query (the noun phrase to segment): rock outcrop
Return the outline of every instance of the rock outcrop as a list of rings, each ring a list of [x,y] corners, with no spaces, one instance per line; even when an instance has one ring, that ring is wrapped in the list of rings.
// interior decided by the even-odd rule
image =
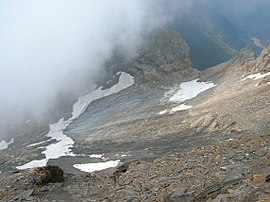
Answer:
[[[252,69],[252,71],[262,71],[269,72],[270,70],[270,45],[267,46],[267,47],[263,49],[263,50],[259,56],[256,61],[256,63]]]
[[[266,47],[256,59],[252,46],[248,46],[240,51],[235,57],[227,62],[211,68],[201,73],[201,78],[204,80],[210,80],[215,81],[218,85],[208,98],[198,103],[197,107],[204,110],[195,110],[195,108],[189,112],[191,117],[190,126],[196,128],[197,132],[208,131],[219,131],[225,133],[236,132],[240,132],[244,130],[258,131],[262,132],[270,128],[268,123],[270,120],[269,116],[265,115],[270,113],[269,102],[269,93],[270,75],[267,74],[270,72],[270,46]]]
[[[182,39],[181,34],[177,32],[172,30],[160,30],[155,32],[145,40],[145,44],[139,49],[136,55],[131,58],[125,57],[123,52],[120,50],[116,50],[111,60],[106,63],[107,72],[110,77],[119,71],[124,71],[129,73],[134,76],[137,80],[145,82],[148,81],[159,80],[170,74],[176,74],[180,77],[184,78],[188,78],[194,76],[198,71],[192,67],[192,63],[189,56],[189,48],[186,42]],[[107,76],[106,80],[109,80]]]
[[[261,54],[256,58],[255,53],[253,47],[249,46],[245,48],[241,49],[241,50],[232,60],[231,59],[227,65],[227,67],[230,71],[227,73],[232,73],[237,71],[243,74],[244,73],[248,73],[253,72],[251,73],[262,72],[266,72],[270,71],[270,45],[268,46],[262,50]]]

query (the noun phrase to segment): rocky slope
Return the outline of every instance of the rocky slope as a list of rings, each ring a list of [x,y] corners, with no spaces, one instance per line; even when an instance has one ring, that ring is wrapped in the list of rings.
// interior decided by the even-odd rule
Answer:
[[[270,89],[270,46],[264,49],[260,56],[256,58],[252,48],[248,47],[240,51],[236,57],[224,63],[201,72],[193,69],[188,54],[188,47],[178,32],[166,30],[153,35],[136,56],[127,59],[119,49],[112,60],[107,62],[108,74],[102,89],[108,89],[118,82],[120,75],[116,72],[123,71],[135,76],[135,84],[117,93],[93,101],[82,115],[75,120],[66,128],[65,133],[75,141],[72,151],[76,156],[63,156],[57,159],[50,159],[48,164],[61,167],[64,172],[64,181],[56,183],[50,180],[44,181],[39,179],[51,179],[52,174],[56,169],[42,170],[38,169],[10,172],[16,166],[41,157],[43,148],[53,141],[30,147],[21,146],[13,147],[1,151],[0,170],[6,172],[0,173],[0,199],[4,201],[26,200],[31,201],[205,201],[263,201],[269,198],[269,149],[270,107],[269,103]],[[122,166],[98,172],[84,174],[73,166],[74,164],[103,162],[110,160],[121,160]],[[88,158],[93,154],[100,154],[102,158]],[[44,136],[40,135],[35,141],[44,140]],[[178,100],[171,99],[178,96]],[[191,86],[185,91],[186,86]]]
[[[58,168],[50,167],[39,169],[26,170],[15,174],[7,173],[1,180],[1,195],[3,201],[117,201],[199,201],[219,202],[224,201],[268,201],[270,196],[269,187],[270,170],[269,163],[269,133],[260,135],[245,135],[223,141],[218,144],[195,148],[186,153],[170,155],[169,156],[156,159],[150,162],[136,160],[125,163],[119,167],[89,174],[77,175],[64,175],[64,180]]]

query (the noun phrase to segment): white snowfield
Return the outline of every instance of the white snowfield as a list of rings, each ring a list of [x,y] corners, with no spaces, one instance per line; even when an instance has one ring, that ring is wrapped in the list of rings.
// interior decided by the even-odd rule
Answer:
[[[78,118],[87,108],[89,104],[93,101],[109,95],[114,94],[133,85],[134,83],[134,78],[130,75],[126,73],[122,72],[119,72],[118,74],[122,73],[117,84],[108,89],[102,90],[101,91],[102,87],[100,87],[97,89],[85,95],[80,97],[78,101],[73,105],[73,119]]]
[[[50,141],[50,139],[46,140],[38,142],[31,144],[30,144],[25,147],[33,147],[38,146]]]
[[[180,84],[179,89],[169,100],[171,102],[183,102],[190,99],[195,97],[202,92],[203,92],[207,90],[216,86],[216,85],[211,82],[198,82],[199,79],[196,79],[191,81],[185,82]]]
[[[14,138],[13,138],[8,142],[7,142],[4,140],[3,139],[0,143],[0,150],[3,150],[8,148],[8,146],[14,142]]]
[[[164,110],[159,112],[158,114],[161,115],[166,114],[168,111],[168,109],[166,109]]]
[[[103,154],[92,154],[88,157],[92,158],[103,159],[104,158]]]
[[[15,167],[21,170],[29,168],[37,167],[41,167],[46,165],[49,159],[56,159],[63,156],[75,156],[71,150],[75,142],[69,137],[64,134],[64,131],[69,124],[77,118],[83,113],[84,113],[90,103],[95,100],[99,99],[103,97],[111,95],[129,87],[134,84],[134,78],[128,74],[123,72],[119,72],[120,75],[119,82],[110,88],[108,89],[102,90],[102,86],[93,91],[83,96],[79,97],[78,101],[73,105],[72,117],[65,121],[62,117],[57,123],[50,125],[50,130],[47,136],[52,140],[56,140],[56,143],[51,144],[45,147],[45,150],[41,153],[45,155],[45,158],[40,160],[34,160],[26,164]]]
[[[178,88],[172,91],[176,91],[173,96],[170,97],[169,101],[171,102],[178,103],[183,103],[179,105],[175,107],[170,110],[167,109],[162,111],[157,114],[161,115],[164,114],[168,112],[173,113],[177,111],[181,111],[190,109],[193,106],[189,106],[184,103],[181,102],[183,102],[197,96],[201,93],[207,90],[216,86],[217,85],[211,82],[198,82],[199,79],[197,79],[190,81],[181,83]],[[167,92],[166,91],[165,96],[168,96],[169,93]]]
[[[257,80],[265,77],[270,76],[270,72],[263,74],[262,73],[252,74],[248,76],[246,76],[246,77],[241,80],[244,81],[248,79]]]
[[[98,171],[109,168],[115,167],[119,165],[120,164],[120,160],[115,160],[117,161],[109,161],[97,163],[78,164],[72,165],[76,168],[84,172],[91,172]]]
[[[185,104],[180,104],[182,105],[179,105],[175,107],[170,110],[170,113],[173,113],[179,111],[187,110],[193,107],[191,106],[189,106]]]

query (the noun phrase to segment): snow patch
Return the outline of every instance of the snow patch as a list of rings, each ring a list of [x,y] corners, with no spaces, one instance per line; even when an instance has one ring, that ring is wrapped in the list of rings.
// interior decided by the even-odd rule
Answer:
[[[115,160],[117,161],[111,161],[96,163],[79,164],[77,164],[73,165],[73,167],[80,170],[84,172],[91,172],[98,171],[109,168],[115,167],[119,165],[120,164],[120,160]]]
[[[103,155],[104,154],[93,154],[88,157],[93,158],[100,158],[100,159],[104,158]]]
[[[180,103],[195,97],[201,93],[207,90],[216,86],[217,85],[211,82],[198,82],[199,78],[194,80],[186,82],[181,83],[177,88],[172,89],[164,94],[164,98],[160,101],[162,101],[170,96],[169,101],[175,103]],[[158,115],[162,115],[168,113],[168,112],[172,114],[173,113],[179,111],[187,110],[193,107],[191,106],[186,105],[188,104],[183,103],[182,104],[175,107],[170,110],[166,109],[158,113]]]
[[[0,143],[0,150],[3,150],[8,148],[8,146],[14,142],[14,138],[13,138],[8,142],[7,142],[4,140],[3,139]]]
[[[267,76],[270,76],[270,72],[263,74],[262,73],[252,74],[248,76],[246,76],[246,77],[241,80],[244,81],[248,79],[257,80],[263,78]]]
[[[42,154],[45,154],[47,160],[52,159],[56,159],[63,156],[75,156],[71,150],[75,142],[69,137],[64,134],[63,132],[67,126],[71,123],[71,120],[66,121],[65,122],[63,118],[61,119],[60,119],[58,123],[50,125],[50,132],[46,135],[49,137],[53,140],[55,140],[58,142],[46,146],[45,151],[42,152]]]
[[[38,146],[47,142],[51,140],[49,139],[50,140],[46,140],[34,143],[28,145],[25,147],[31,147]]]
[[[174,113],[174,112],[187,110],[193,107],[191,106],[189,106],[185,104],[180,104],[182,105],[179,105],[175,107],[170,110],[170,113]]]
[[[217,85],[211,82],[198,82],[199,79],[196,79],[191,81],[185,82],[180,84],[179,88],[181,88],[168,100],[171,102],[183,102],[190,99],[195,97],[199,94],[207,90],[216,86]]]
[[[162,111],[157,114],[162,115],[168,112],[168,109],[166,109]]]
[[[42,159],[40,160],[34,160],[28,163],[21,166],[17,166],[16,168],[20,170],[22,170],[30,168],[41,167],[46,166],[47,162],[47,159]]]
[[[124,89],[129,87],[134,84],[134,78],[130,75],[126,73],[122,72],[120,78],[119,77],[119,82],[115,85],[108,89],[102,90],[102,86],[97,89],[85,95],[80,97],[78,101],[73,105],[73,119],[78,118],[87,108],[89,104],[93,101],[109,95],[114,94]]]
[[[49,159],[56,159],[63,156],[75,156],[71,150],[74,144],[74,142],[71,138],[64,134],[64,131],[69,124],[83,113],[84,113],[90,103],[95,100],[99,99],[103,97],[111,95],[129,87],[134,84],[134,78],[130,75],[126,73],[122,72],[118,72],[118,74],[121,73],[118,83],[110,88],[103,91],[101,87],[83,96],[79,97],[78,101],[73,105],[72,117],[66,121],[64,121],[64,118],[60,119],[57,123],[50,125],[50,131],[46,136],[50,138],[50,140],[56,140],[56,143],[51,144],[45,147],[45,150],[41,153],[45,155],[45,159],[37,160],[32,161],[26,164],[21,166],[17,166],[16,168],[21,170],[22,169],[45,166]]]
[[[119,157],[123,158],[124,157],[128,157],[132,155],[123,154]]]
[[[116,154],[115,157],[118,158],[131,157],[133,155],[125,154]]]

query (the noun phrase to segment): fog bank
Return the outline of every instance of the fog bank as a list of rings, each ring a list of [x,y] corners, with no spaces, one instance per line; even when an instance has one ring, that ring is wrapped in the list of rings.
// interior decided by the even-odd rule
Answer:
[[[119,46],[126,49],[128,53],[133,54],[143,41],[143,35],[163,25],[168,19],[157,1],[134,0],[130,1],[122,0],[81,0],[77,1],[71,0],[2,0],[0,4],[0,98],[1,122],[0,126],[2,133],[7,125],[17,121],[22,121],[30,114],[36,118],[44,116],[57,97],[59,93],[78,93],[84,87],[90,88],[94,86],[95,79],[102,74],[102,65],[110,56],[114,47]]]

